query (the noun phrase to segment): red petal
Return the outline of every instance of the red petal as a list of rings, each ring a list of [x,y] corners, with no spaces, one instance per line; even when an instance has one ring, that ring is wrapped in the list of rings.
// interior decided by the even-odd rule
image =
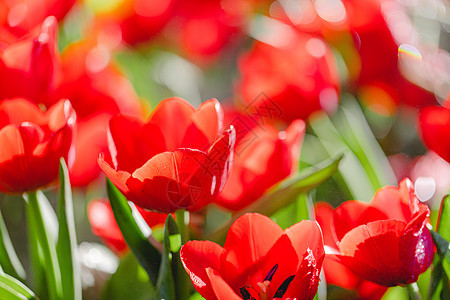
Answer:
[[[145,125],[140,119],[134,117],[121,115],[120,114],[111,118],[109,125],[108,145],[114,165],[116,170],[124,170],[131,173],[136,169],[142,166],[151,158],[157,154],[166,151],[165,146],[164,138],[158,126],[150,123]]]
[[[219,102],[215,98],[202,103],[198,109],[191,115],[192,124],[187,129],[183,141],[179,147],[193,148],[202,150],[206,150],[211,144],[219,138],[219,134],[223,131],[223,110]]]
[[[208,300],[215,300],[213,299],[222,300],[242,300],[242,298],[238,295],[236,293],[220,275],[216,270],[209,268],[205,269],[210,280],[213,291],[216,297],[206,298]]]
[[[184,99],[174,97],[172,98],[165,99],[159,103],[150,116],[148,123],[156,124],[160,129],[165,138],[167,150],[169,151],[173,151],[182,146],[182,142],[186,134],[186,131],[192,122],[191,117],[195,110],[193,106]]]
[[[107,201],[97,200],[92,200],[88,205],[87,212],[92,231],[95,235],[99,236],[115,253],[119,255],[123,254],[127,247],[126,243],[118,226],[113,213],[112,209],[110,205]]]
[[[333,214],[334,210],[330,203],[324,202],[318,202],[314,204],[316,220],[319,224],[322,230],[323,237],[324,241],[324,244],[333,248],[337,249],[338,247],[332,233],[332,226]]]
[[[304,137],[305,131],[305,121],[298,119],[293,121],[285,131],[286,137],[286,142],[290,151],[291,155],[291,159],[293,163],[293,168],[294,170],[298,169],[298,166],[302,141]]]
[[[422,138],[427,147],[435,152],[445,160],[450,163],[450,139],[448,138],[450,135],[450,108],[434,106],[429,106],[421,111],[419,119],[420,130]]]
[[[284,232],[279,226],[268,217],[258,214],[249,213],[242,216],[235,221],[229,229],[224,247],[224,251],[221,257],[220,268],[222,276],[229,282],[238,282],[242,280],[241,278],[236,278],[238,275],[245,276],[244,271],[257,264],[271,249]]]
[[[370,206],[369,204],[359,201],[354,200],[352,201],[347,201],[345,202],[335,209],[333,216],[333,221],[332,226],[336,241],[340,241],[344,236],[348,232],[354,228],[360,225],[368,223],[368,222],[386,219],[386,215],[378,209]]]
[[[433,260],[434,254],[434,246],[431,235],[426,226],[428,209],[424,209],[421,213],[417,213],[415,217],[407,224],[400,238],[400,259],[402,262],[404,267],[410,275],[410,279],[407,279],[408,283],[416,282],[419,275],[425,271],[429,267]]]
[[[317,222],[308,220],[304,220],[300,222],[295,224],[290,227],[285,231],[291,241],[294,248],[297,252],[298,256],[301,257],[307,252],[307,249],[311,250],[313,255],[315,259],[318,262],[320,270],[321,262],[324,257],[325,253],[324,249],[322,231],[319,226]]]
[[[24,122],[30,122],[39,125],[44,125],[47,123],[47,119],[41,109],[36,105],[30,101],[26,99],[19,98],[10,99],[4,100],[0,102],[0,129],[8,124],[14,124],[18,125]]]
[[[291,153],[285,140],[278,139],[278,132],[268,125],[265,129],[255,128],[249,135],[255,134],[258,138],[235,155],[235,159],[231,171],[230,177],[219,196],[217,203],[231,210],[238,210],[243,208],[259,198],[272,186],[292,173],[293,163],[291,159]],[[246,143],[246,138],[240,140]],[[237,144],[237,149],[241,146]]]
[[[68,125],[73,127],[75,123],[76,119],[76,114],[69,100],[61,100],[53,105],[52,105],[46,113],[48,120],[48,126],[50,130],[54,132],[59,130],[65,126]]]
[[[359,226],[348,232],[342,240],[339,246],[341,254],[342,261],[357,274],[363,278],[385,286],[392,286],[406,283],[405,279],[409,276],[403,267],[400,257],[400,238],[406,225],[404,222],[393,220],[380,220],[382,221],[371,222],[365,225]]]
[[[324,259],[323,268],[325,275],[326,281],[328,285],[335,285],[349,290],[353,290],[357,287],[361,280],[359,276],[358,276],[347,267],[340,259],[338,255],[331,254],[327,254]]]
[[[132,176],[127,182],[132,194],[131,200],[143,208],[163,212],[173,212],[180,208],[192,210],[202,207],[213,200],[212,197],[213,191],[217,183],[214,180],[213,175],[208,174],[204,174],[203,168],[208,164],[207,155],[201,151],[188,149],[180,149],[173,152],[166,152],[158,154],[153,157],[140,168],[135,171]]]
[[[222,247],[215,243],[208,241],[189,241],[184,245],[183,245],[180,251],[180,258],[183,265],[196,289],[201,295],[207,299],[214,299],[214,293],[212,289],[210,280],[207,274],[206,268],[219,269],[219,257],[222,252]]]
[[[111,159],[108,157],[106,161],[104,153],[100,153],[98,159],[98,164],[105,174],[118,189],[119,189],[128,199],[130,191],[127,185],[127,181],[131,176],[131,174],[125,171],[117,171],[112,167],[111,166]]]

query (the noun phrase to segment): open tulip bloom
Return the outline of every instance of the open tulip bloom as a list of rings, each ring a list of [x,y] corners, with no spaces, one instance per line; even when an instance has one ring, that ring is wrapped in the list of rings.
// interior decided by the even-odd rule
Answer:
[[[235,137],[235,132],[233,127],[223,132],[222,127],[223,114],[221,106],[217,100],[209,100],[205,102],[196,110],[185,100],[178,98],[170,98],[162,101],[154,110],[146,123],[137,118],[121,115],[117,115],[110,120],[108,132],[108,146],[110,155],[101,154],[99,158],[100,166],[107,176],[128,199],[144,209],[170,213],[180,209],[194,211],[199,209],[213,201],[225,183],[233,152]]]
[[[76,117],[75,112],[68,100],[61,100],[44,112],[36,105],[28,100],[20,98],[2,100],[0,104],[0,192],[19,194],[45,187],[57,180],[60,158],[64,157],[66,161],[74,161],[69,156],[72,145],[73,129]]]
[[[217,299],[225,299],[229,300],[238,299],[254,300],[273,299],[313,299],[317,291],[324,254],[322,234],[320,228],[316,222],[306,220],[296,224],[283,231],[280,226],[264,215],[249,213],[238,218],[229,229],[226,241],[223,247],[211,241],[189,241],[181,248],[180,255],[183,264],[198,292],[208,300]]]
[[[408,179],[403,179],[399,187],[387,186],[378,191],[370,204],[358,201],[346,201],[334,211],[331,229],[339,250],[334,253],[345,265],[362,278],[386,286],[406,285],[417,281],[419,275],[429,267],[433,259],[434,253],[434,246],[430,232],[426,226],[430,212],[427,206],[419,202],[414,193],[413,183]]]

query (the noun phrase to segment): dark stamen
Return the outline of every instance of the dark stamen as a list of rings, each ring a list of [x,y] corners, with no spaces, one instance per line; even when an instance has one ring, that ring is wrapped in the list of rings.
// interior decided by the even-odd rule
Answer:
[[[283,296],[286,292],[289,285],[293,279],[294,279],[295,275],[293,275],[284,280],[284,281],[280,286],[276,292],[273,298],[279,298],[283,297]]]
[[[244,300],[249,300],[251,299],[251,295],[250,294],[245,287],[241,287],[243,288],[240,288],[240,292]]]
[[[264,281],[271,281],[278,267],[278,264],[276,264],[269,272],[264,279]]]

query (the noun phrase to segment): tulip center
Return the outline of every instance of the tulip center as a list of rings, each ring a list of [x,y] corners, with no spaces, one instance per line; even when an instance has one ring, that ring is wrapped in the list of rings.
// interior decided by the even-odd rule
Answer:
[[[273,298],[270,298],[270,291],[271,293],[270,285],[273,277],[278,268],[278,264],[276,264],[269,272],[266,276],[262,282],[258,282],[255,287],[244,287],[240,288],[240,294],[244,300],[257,300],[255,299],[263,300],[278,299],[283,297],[286,292],[290,282],[294,279],[295,275],[290,276],[286,278],[283,282],[278,288],[274,294]]]

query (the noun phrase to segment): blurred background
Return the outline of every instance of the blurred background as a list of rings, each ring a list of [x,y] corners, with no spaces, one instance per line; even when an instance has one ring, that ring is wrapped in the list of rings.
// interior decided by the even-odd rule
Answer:
[[[105,178],[97,164],[98,153],[106,151],[106,131],[109,118],[118,113],[132,114],[146,118],[154,107],[164,98],[176,96],[186,99],[195,107],[207,99],[217,98],[228,112],[238,112],[241,116],[261,118],[283,132],[294,119],[303,119],[307,125],[298,168],[303,169],[344,153],[338,173],[311,193],[312,202],[325,201],[335,206],[348,199],[370,201],[377,189],[388,184],[395,185],[406,176],[415,182],[418,197],[436,211],[444,194],[450,189],[449,149],[426,141],[423,134],[432,128],[424,112],[431,107],[443,111],[441,116],[437,111],[431,117],[449,128],[450,90],[450,3],[443,0],[165,0],[5,0],[0,3],[0,55],[4,63],[9,48],[40,38],[47,16],[54,15],[58,21],[55,44],[48,69],[50,73],[47,85],[31,95],[23,95],[23,91],[11,92],[11,87],[0,86],[0,97],[27,96],[44,105],[49,105],[61,98],[68,98],[77,112],[76,156],[70,175],[73,186],[77,234],[84,265],[83,280],[85,299],[99,299],[107,279],[117,268],[119,260],[92,231],[88,216],[88,207],[91,200],[105,198]],[[0,195],[0,208],[19,256],[26,267],[28,259],[24,205],[20,197]],[[300,220],[294,203],[272,216],[283,228]],[[230,212],[214,206],[209,213],[226,218]],[[394,290],[388,297],[395,299],[408,296]],[[49,189],[46,193],[53,205],[56,201],[55,192]],[[444,134],[437,143],[449,145],[450,136]],[[5,78],[7,70],[1,66],[0,75]],[[232,124],[233,118],[229,117],[224,120]]]

